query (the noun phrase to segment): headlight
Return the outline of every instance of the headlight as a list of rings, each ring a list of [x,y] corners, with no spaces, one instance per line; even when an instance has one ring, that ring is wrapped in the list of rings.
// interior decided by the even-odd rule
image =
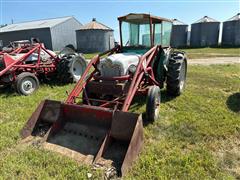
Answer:
[[[128,69],[129,72],[133,74],[136,72],[136,66],[134,65],[130,65]]]

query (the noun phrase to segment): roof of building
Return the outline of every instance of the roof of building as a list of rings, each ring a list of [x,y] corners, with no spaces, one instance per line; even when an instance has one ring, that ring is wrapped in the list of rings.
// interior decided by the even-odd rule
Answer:
[[[7,32],[16,31],[32,29],[50,28],[55,26],[72,18],[74,18],[71,16],[66,16],[68,17],[63,17],[57,18],[47,19],[31,21],[18,23],[10,24],[1,28],[0,27],[0,32]]]
[[[201,23],[214,22],[220,22],[216,20],[207,16],[204,16],[204,17],[200,19],[194,23],[193,24],[197,23]]]
[[[97,21],[96,18],[93,18],[92,21],[86,24],[79,29],[80,30],[107,30],[112,31],[114,30],[109,27]]]
[[[123,21],[135,23],[145,23],[143,22],[149,23],[150,18],[154,24],[155,23],[156,23],[164,21],[171,22],[172,22],[172,20],[165,18],[157,16],[151,15],[152,14],[138,13],[131,13],[129,14],[128,14],[124,16],[118,17],[118,20]]]
[[[240,13],[237,14],[231,18],[226,21],[236,21],[240,20]]]
[[[188,25],[184,23],[183,22],[178,20],[179,19],[173,19],[173,25]]]

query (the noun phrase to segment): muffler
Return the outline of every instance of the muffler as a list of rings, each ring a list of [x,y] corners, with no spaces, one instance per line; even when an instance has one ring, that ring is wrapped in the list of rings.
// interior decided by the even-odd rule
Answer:
[[[119,176],[124,175],[127,171],[140,152],[143,142],[143,130],[142,119],[138,114],[127,112],[115,111],[100,107],[84,105],[66,104],[58,101],[46,100],[41,102],[24,127],[21,132],[22,139],[24,139],[30,136],[42,137],[42,146],[47,149],[57,152],[72,158],[82,163],[83,162],[89,164],[99,164],[103,166],[110,166],[116,168]]]

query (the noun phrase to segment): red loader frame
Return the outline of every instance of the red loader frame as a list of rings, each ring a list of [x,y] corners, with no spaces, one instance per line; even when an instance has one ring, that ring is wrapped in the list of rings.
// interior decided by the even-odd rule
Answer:
[[[136,93],[147,92],[149,85],[155,85],[159,86],[159,84],[155,78],[152,67],[152,63],[157,54],[160,50],[162,46],[156,46],[152,47],[149,51],[139,58],[139,62],[135,74],[132,76],[128,75],[119,77],[113,77],[107,80],[119,81],[126,80],[130,80],[131,83],[126,94],[122,97],[118,97],[111,101],[103,100],[88,98],[86,91],[86,86],[90,81],[91,79],[106,80],[99,76],[94,74],[100,70],[97,69],[97,65],[99,62],[101,57],[108,54],[109,55],[121,51],[120,46],[113,49],[96,56],[91,60],[81,78],[76,85],[72,91],[69,95],[66,101],[67,104],[75,104],[78,97],[83,92],[85,96],[83,99],[84,101],[85,99],[88,105],[92,105],[89,101],[95,101],[100,103],[99,107],[117,109],[122,111],[127,112]],[[121,109],[119,109],[118,105],[121,105]],[[95,69],[91,72],[92,67]],[[144,77],[148,77],[147,79]]]
[[[0,68],[0,84],[4,84],[5,83],[1,81],[1,77],[11,75],[11,82],[15,80],[18,74],[22,73],[23,72],[29,72],[34,74],[37,75],[41,73],[47,75],[56,71],[56,64],[59,60],[60,59],[56,56],[50,53],[43,45],[43,44],[38,43],[31,46],[27,46],[20,48],[15,49],[14,51],[9,54],[8,53],[1,53],[0,56],[2,56],[3,63],[4,67],[2,70]],[[37,53],[38,55],[37,61],[33,63],[27,64],[25,63],[28,57],[33,53]],[[41,60],[41,53],[42,51],[46,52],[50,57],[51,61],[45,62],[43,63]],[[22,56],[17,59],[11,58],[10,54],[19,54],[24,52],[26,54]]]

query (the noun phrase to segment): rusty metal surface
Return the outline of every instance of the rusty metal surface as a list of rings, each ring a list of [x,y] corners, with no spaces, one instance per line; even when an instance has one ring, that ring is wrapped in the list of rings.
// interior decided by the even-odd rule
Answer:
[[[119,111],[115,111],[113,117],[110,134],[113,138],[126,141],[130,141],[131,138],[139,116],[138,114],[126,112]]]
[[[58,119],[60,115],[60,108],[61,102],[57,101],[47,100],[45,100],[40,103],[35,111],[31,116],[21,131],[20,134],[22,138],[26,138],[28,136],[32,135],[33,131],[39,131],[38,127],[43,128],[45,127],[41,126],[45,123],[50,123],[50,125]],[[47,132],[47,129],[46,130]]]
[[[95,81],[91,81],[86,85],[87,91],[88,93],[101,94],[106,94],[111,95],[120,96],[126,93],[129,86],[129,84],[123,83],[118,83],[115,81],[101,81],[103,82]]]
[[[127,152],[122,165],[121,169],[122,175],[126,174],[129,170],[129,169],[132,165],[139,155],[142,149],[144,141],[143,127],[142,118],[143,117],[139,116],[134,130],[133,134],[131,138]]]
[[[141,23],[145,21],[147,23],[149,23],[149,19],[153,19],[151,20],[156,23],[156,22],[161,23],[163,21],[172,22],[172,20],[165,18],[157,16],[155,16],[150,14],[140,13],[142,14],[138,13],[129,13],[131,14],[126,14],[128,15],[118,17],[119,22],[120,21],[135,22]]]
[[[72,105],[66,104],[56,101],[45,100],[40,104],[27,123],[22,132],[22,137],[27,139],[33,135],[39,138],[39,134],[33,133],[44,123],[51,123],[47,131],[44,135],[38,142],[45,148],[70,157],[81,163],[96,164],[101,164],[108,167],[113,167],[117,170],[119,175],[123,175],[136,158],[140,151],[143,141],[143,131],[142,122],[138,114],[118,111],[113,111],[106,108],[97,107],[85,105]]]
[[[46,101],[42,101],[38,106],[36,110],[35,110],[23,128],[20,133],[21,137],[24,138],[25,138],[31,135],[32,132],[34,127],[35,127],[36,122],[37,122],[41,112],[44,104],[45,102]]]

